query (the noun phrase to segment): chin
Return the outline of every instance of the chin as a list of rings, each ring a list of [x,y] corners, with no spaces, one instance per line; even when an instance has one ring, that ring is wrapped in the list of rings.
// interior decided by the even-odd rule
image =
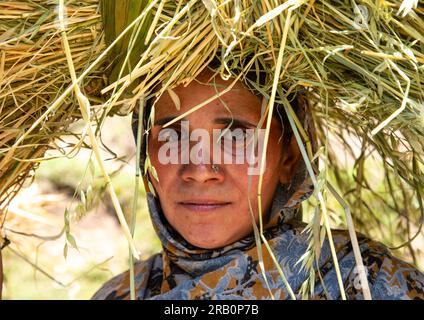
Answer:
[[[204,249],[217,249],[225,246],[231,242],[227,240],[221,240],[222,236],[217,236],[219,235],[213,236],[207,237],[207,236],[200,234],[199,236],[195,236],[193,235],[186,237],[184,237],[186,241],[195,246]]]
[[[216,249],[224,247],[233,243],[243,238],[249,234],[249,228],[242,228],[239,224],[236,230],[237,223],[232,221],[231,226],[219,224],[209,224],[203,225],[187,224],[191,226],[187,229],[187,225],[178,225],[182,228],[176,228],[177,230],[184,239],[192,245],[204,249]],[[224,230],[231,231],[226,233]]]

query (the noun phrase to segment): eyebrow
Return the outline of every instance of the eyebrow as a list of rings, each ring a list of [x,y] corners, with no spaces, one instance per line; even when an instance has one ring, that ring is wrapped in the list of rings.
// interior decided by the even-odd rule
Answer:
[[[228,125],[232,123],[233,126],[238,126],[251,127],[255,127],[257,126],[245,120],[237,118],[225,117],[214,118],[214,123],[217,124],[221,124]],[[171,121],[177,117],[178,116],[169,116],[161,119],[156,120],[154,123],[155,126],[160,126],[165,124]],[[181,120],[186,120],[186,118],[182,118]]]
[[[160,126],[165,124],[171,121],[177,117],[175,116],[167,116],[169,117],[165,117],[161,119],[157,120],[154,122],[154,126]],[[182,120],[186,120],[186,118],[182,118]]]
[[[221,117],[223,118],[215,118],[214,123],[217,124],[222,124],[227,125],[231,124],[234,126],[241,126],[249,128],[250,127],[255,127],[257,126],[245,120],[237,118],[225,117]]]

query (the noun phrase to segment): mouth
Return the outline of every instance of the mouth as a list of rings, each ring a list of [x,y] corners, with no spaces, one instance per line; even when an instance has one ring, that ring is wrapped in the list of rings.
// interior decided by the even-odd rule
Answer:
[[[231,204],[231,202],[218,201],[210,200],[186,200],[188,201],[179,202],[178,204],[182,206],[186,209],[193,211],[202,212],[206,212],[220,209],[225,207]]]

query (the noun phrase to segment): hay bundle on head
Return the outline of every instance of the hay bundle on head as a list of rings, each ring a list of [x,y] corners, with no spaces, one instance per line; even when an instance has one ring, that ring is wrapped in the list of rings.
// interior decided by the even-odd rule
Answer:
[[[268,130],[275,103],[284,106],[316,189],[315,222],[325,221],[325,231],[330,235],[325,194],[332,195],[340,204],[354,212],[353,218],[362,232],[367,227],[377,231],[384,222],[367,203],[371,197],[378,202],[378,209],[401,229],[388,231],[397,244],[411,240],[416,233],[410,231],[410,220],[421,226],[424,214],[423,200],[424,184],[423,166],[424,154],[424,59],[423,46],[424,36],[423,1],[335,1],[291,0],[283,2],[267,1],[215,1],[211,0],[147,1],[104,1],[102,15],[111,68],[107,73],[112,81],[100,91],[108,98],[99,108],[99,114],[109,115],[112,108],[124,106],[128,113],[152,96],[157,100],[166,90],[191,81],[216,57],[221,63],[216,68],[223,78],[241,80],[253,91],[265,97],[268,103],[261,121]],[[54,16],[40,14],[33,18],[31,27],[22,16],[17,23],[29,29],[19,42],[20,26],[0,36],[3,55],[5,70],[1,83],[3,104],[9,107],[0,109],[0,122],[7,130],[1,132],[0,175],[0,202],[18,183],[17,177],[25,177],[30,163],[18,161],[41,157],[52,139],[51,132],[59,136],[65,133],[68,125],[80,116],[69,88],[71,78],[68,74],[69,61],[61,65],[46,63],[47,71],[42,68],[34,68],[31,58],[27,56],[25,68],[14,69],[13,56],[18,53],[6,45],[25,45],[37,43],[32,52],[43,52],[43,58],[59,57],[44,52],[61,52],[60,46],[49,38],[45,21]],[[301,140],[305,133],[287,97],[302,94],[308,98],[322,148],[319,154],[313,154],[311,148],[302,146]],[[93,51],[92,56],[77,49],[71,50],[74,63],[82,73],[102,49],[98,34],[88,40],[100,45],[82,46]],[[331,134],[355,161],[353,179],[341,173],[349,170],[339,160],[328,139]],[[372,174],[363,169],[372,150],[383,168],[380,185],[369,179]],[[42,121],[35,122],[39,116],[66,87],[68,94],[61,97],[61,103],[69,107],[53,109]],[[97,18],[65,30],[68,37],[82,28],[95,30],[100,22]],[[96,1],[79,1],[75,12],[85,12],[84,8],[97,8]],[[324,161],[320,176],[315,178],[313,159],[319,156]],[[261,74],[265,69],[264,81],[253,82],[247,73]],[[227,89],[189,111],[194,112],[232,88]],[[303,263],[311,268],[314,257],[311,249]],[[349,213],[340,209],[336,215],[350,222]],[[351,141],[359,141],[360,155],[356,154]],[[30,7],[34,2],[29,2],[17,7],[20,11]],[[389,191],[390,197],[382,196],[382,186]],[[80,84],[83,89],[90,79],[85,77]],[[22,113],[28,121],[19,121],[18,112]],[[72,20],[69,10],[73,5],[68,3],[68,20]],[[115,41],[125,31],[124,41]],[[35,124],[40,127],[24,135]],[[13,1],[8,7],[11,11],[17,5]],[[55,3],[51,1],[50,14]],[[318,234],[311,242],[321,238]],[[153,91],[160,82],[160,89]],[[183,114],[173,122],[187,115]]]
[[[286,98],[291,94],[303,93],[314,107],[311,111],[316,122],[325,160],[322,181],[331,176],[355,214],[355,218],[361,227],[385,223],[377,216],[381,211],[395,219],[401,230],[395,238],[397,245],[417,233],[407,233],[409,219],[420,225],[424,214],[422,199],[424,178],[422,174],[424,122],[423,114],[424,54],[422,48],[424,37],[423,2],[399,1],[388,2],[370,1],[286,1],[279,5],[269,1],[256,2],[194,1],[152,1],[147,9],[154,17],[151,24],[141,25],[140,30],[148,30],[144,39],[148,49],[141,51],[138,63],[132,66],[132,71],[104,89],[104,93],[114,91],[113,102],[131,85],[130,95],[121,100],[134,108],[140,98],[148,97],[157,83],[161,83],[161,89],[153,94],[157,97],[174,86],[192,81],[216,55],[221,62],[218,70],[223,77],[240,79],[253,90],[262,94],[269,102],[263,121],[274,111],[274,102],[285,105],[290,118],[299,125]],[[341,145],[355,160],[353,179],[342,175],[343,164],[337,159],[334,145]],[[379,185],[369,179],[371,172],[364,172],[364,167],[371,150],[383,168]],[[266,70],[265,83],[253,82],[245,74],[259,72]],[[382,195],[381,186],[387,189],[393,201]],[[339,140],[339,144],[328,143],[329,134]],[[374,208],[366,205],[371,196],[377,204]],[[314,156],[309,150],[305,150],[311,160]],[[320,187],[327,189],[326,183],[319,183]],[[202,107],[205,103],[193,108],[190,112]],[[297,127],[301,136],[303,130]],[[355,149],[361,150],[359,156]],[[140,82],[134,87],[134,81]]]

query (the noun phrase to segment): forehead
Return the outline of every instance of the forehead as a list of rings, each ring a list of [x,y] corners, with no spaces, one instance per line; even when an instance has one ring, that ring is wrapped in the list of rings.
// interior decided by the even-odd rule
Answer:
[[[181,85],[172,89],[177,96],[180,102],[180,110],[177,109],[168,92],[164,93],[157,102],[155,106],[155,118],[158,119],[171,115],[178,116],[188,111],[197,105],[205,101],[226,89],[234,82],[234,79],[227,80],[223,80],[218,73],[215,77],[213,72],[205,69],[198,77],[185,87]],[[210,118],[214,115],[232,115],[252,121],[259,121],[261,114],[261,99],[255,95],[241,82],[238,80],[230,90],[189,115],[186,117],[191,120]]]

